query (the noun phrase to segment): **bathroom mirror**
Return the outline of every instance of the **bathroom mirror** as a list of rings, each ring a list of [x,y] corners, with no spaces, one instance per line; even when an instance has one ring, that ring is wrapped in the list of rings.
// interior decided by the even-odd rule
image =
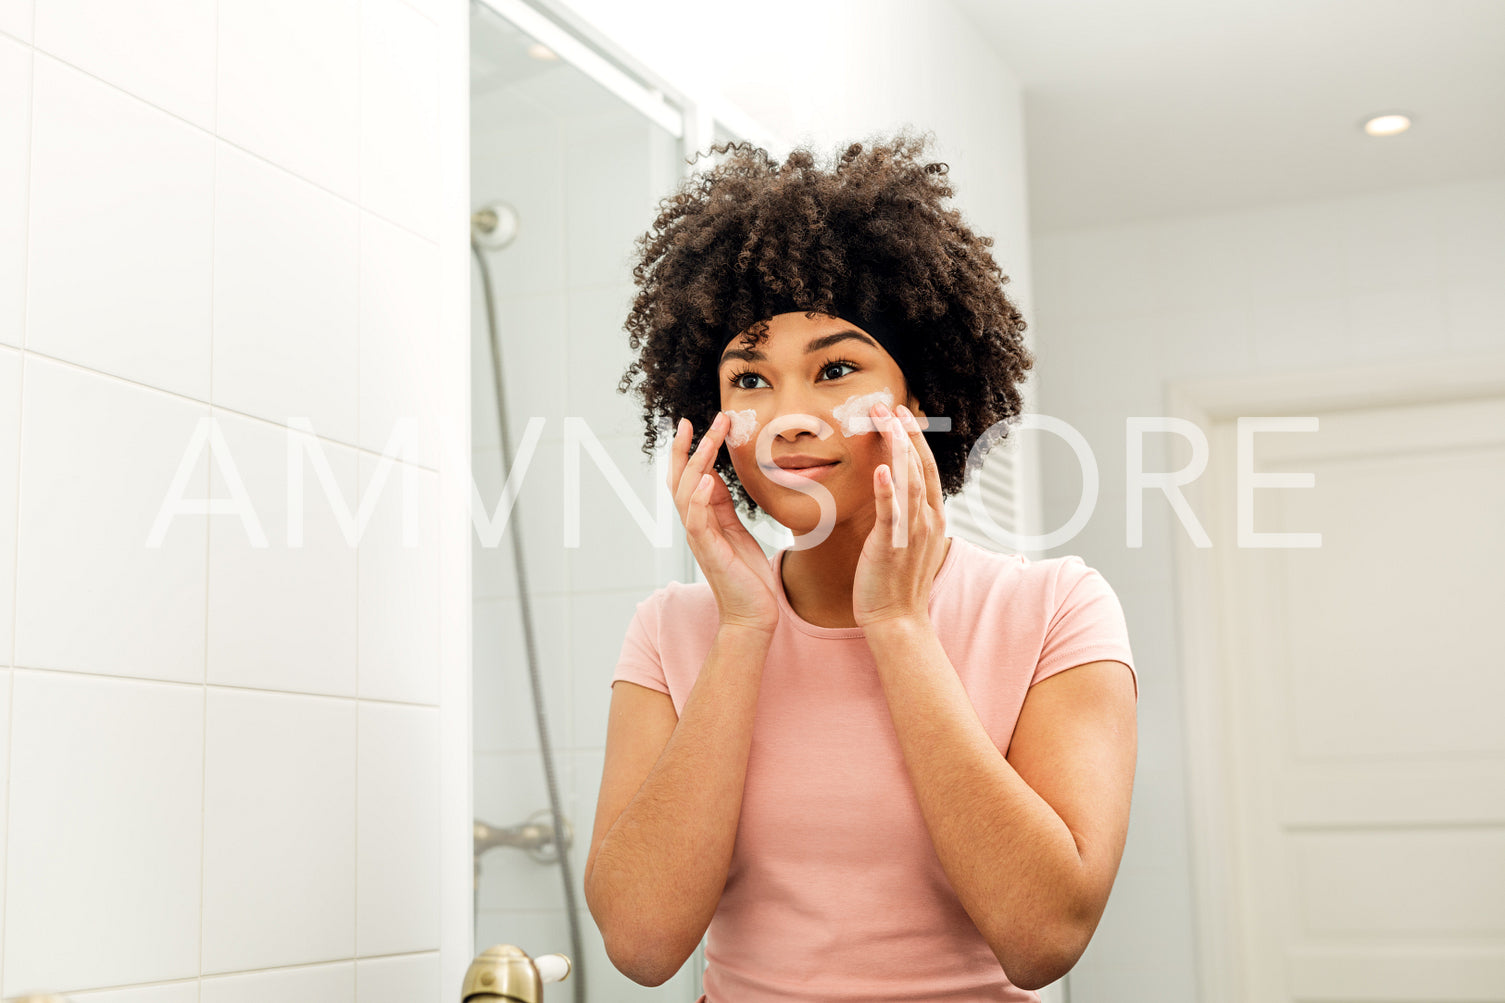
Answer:
[[[635,985],[611,966],[584,900],[582,884],[603,760],[611,677],[623,635],[638,602],[668,580],[691,580],[694,568],[680,530],[656,548],[644,527],[657,517],[658,475],[641,449],[642,425],[635,402],[615,389],[631,357],[623,325],[634,294],[630,272],[634,240],[654,219],[656,204],[688,169],[684,112],[589,42],[525,4],[473,4],[471,13],[472,332],[473,466],[480,499],[493,521],[473,541],[474,626],[473,775],[476,824],[476,949],[509,942],[534,955],[556,952],[570,955],[576,970],[551,998],[696,1000],[703,961],[697,954],[670,983],[651,989]],[[573,839],[564,866],[557,858],[552,821],[556,804]],[[504,523],[498,506],[509,478],[516,497]]]

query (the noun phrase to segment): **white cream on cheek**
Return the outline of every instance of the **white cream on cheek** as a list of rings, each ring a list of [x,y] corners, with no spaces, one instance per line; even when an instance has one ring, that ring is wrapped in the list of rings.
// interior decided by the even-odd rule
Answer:
[[[869,412],[874,404],[881,402],[892,409],[893,403],[893,394],[886,386],[882,391],[852,396],[834,408],[832,413],[841,425],[843,436],[848,437],[865,432],[875,431]]]
[[[757,413],[755,409],[745,409],[726,412],[730,421],[730,426],[726,442],[730,447],[739,447],[746,444],[753,436],[757,427]]]

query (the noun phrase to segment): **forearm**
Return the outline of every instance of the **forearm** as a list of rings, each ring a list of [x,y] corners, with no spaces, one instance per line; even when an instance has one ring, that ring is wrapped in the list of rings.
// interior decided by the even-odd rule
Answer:
[[[892,621],[867,628],[868,636],[901,750],[939,860],[959,899],[1010,977],[1020,984],[1057,978],[1053,970],[1074,949],[1079,925],[1083,866],[1074,836],[1059,815],[1019,776],[988,735],[929,622]]]
[[[669,978],[694,950],[713,916],[725,884],[739,820],[756,703],[771,635],[757,631],[719,630],[671,736],[653,769],[601,842],[592,872],[587,877],[588,903],[604,934],[615,939],[619,950],[644,969],[650,985],[656,973]]]

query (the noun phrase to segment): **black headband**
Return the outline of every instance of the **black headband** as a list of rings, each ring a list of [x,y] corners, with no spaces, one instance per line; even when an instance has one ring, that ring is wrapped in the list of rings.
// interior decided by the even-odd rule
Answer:
[[[853,324],[871,336],[899,364],[901,371],[907,372],[907,359],[903,347],[904,343],[900,335],[900,326],[887,314],[880,310],[864,312],[853,303],[838,303],[833,308],[835,316]],[[724,335],[721,347],[722,353],[743,332],[734,331]],[[796,306],[766,311],[770,317],[787,312],[808,312],[804,309]]]

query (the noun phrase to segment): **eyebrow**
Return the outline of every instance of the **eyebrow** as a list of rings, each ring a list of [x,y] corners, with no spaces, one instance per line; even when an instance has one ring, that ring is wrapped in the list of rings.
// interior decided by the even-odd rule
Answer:
[[[875,348],[879,347],[874,340],[853,328],[815,338],[805,345],[804,353],[808,355],[845,340],[858,340]],[[726,351],[721,358],[721,364],[734,359],[741,359],[754,362],[766,361],[766,355],[758,349],[744,349],[734,348]]]

